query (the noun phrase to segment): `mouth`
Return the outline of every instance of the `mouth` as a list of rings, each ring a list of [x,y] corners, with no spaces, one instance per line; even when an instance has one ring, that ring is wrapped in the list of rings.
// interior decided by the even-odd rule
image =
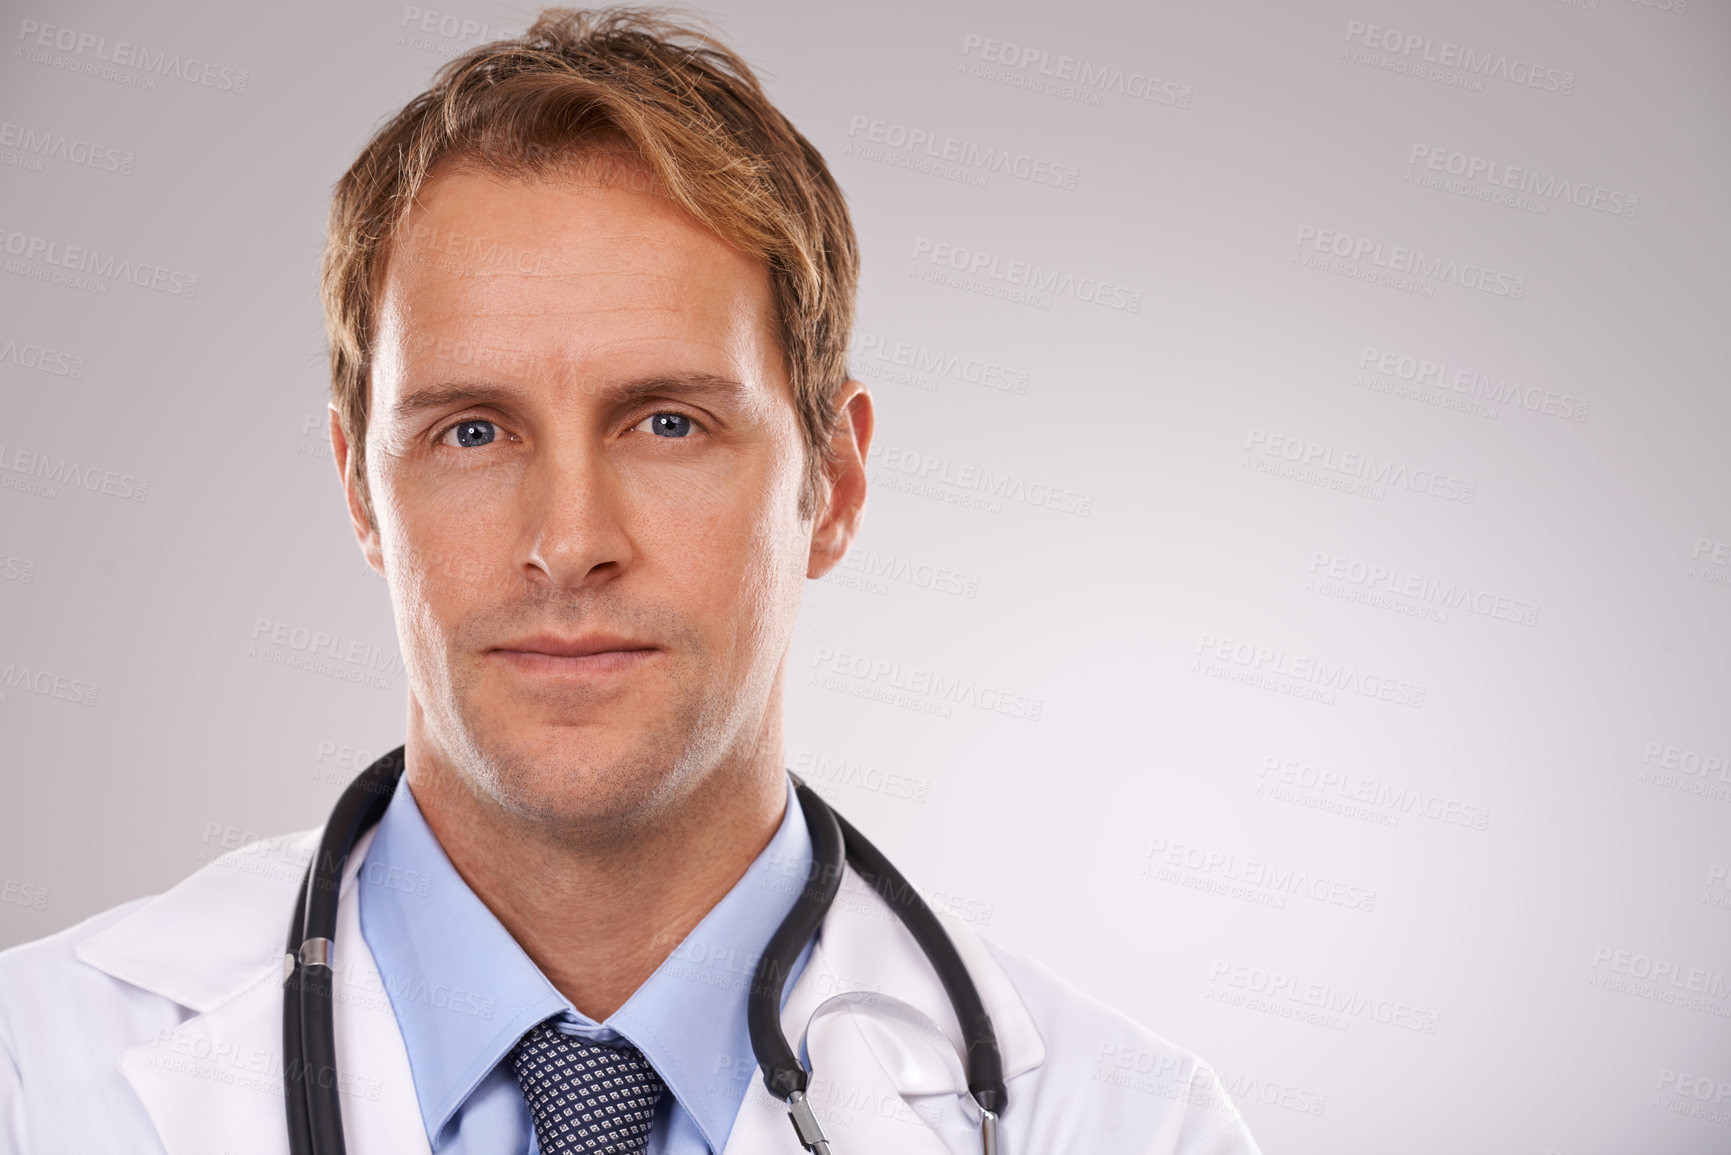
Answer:
[[[569,638],[549,634],[539,635],[505,643],[494,648],[493,652],[537,654],[553,657],[579,658],[612,653],[626,653],[652,651],[658,648],[648,643],[618,635],[595,633]]]
[[[659,648],[639,640],[613,635],[592,634],[571,638],[543,635],[511,641],[487,651],[486,658],[526,673],[559,676],[603,676],[633,669],[662,652]]]

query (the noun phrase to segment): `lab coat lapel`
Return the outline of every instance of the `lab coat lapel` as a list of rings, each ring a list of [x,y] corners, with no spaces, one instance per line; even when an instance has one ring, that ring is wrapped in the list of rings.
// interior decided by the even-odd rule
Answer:
[[[197,1013],[177,1027],[125,1051],[119,1065],[155,1124],[168,1155],[273,1155],[287,1151],[281,1048],[283,942],[303,864],[315,849],[318,831],[285,840],[271,852],[243,849],[217,860],[157,900],[84,944],[79,956],[93,966],[189,1007]],[[372,956],[360,931],[353,886],[372,832],[351,853],[341,884],[336,944],[335,1025],[344,1131],[350,1151],[426,1155],[429,1149],[401,1036]]]

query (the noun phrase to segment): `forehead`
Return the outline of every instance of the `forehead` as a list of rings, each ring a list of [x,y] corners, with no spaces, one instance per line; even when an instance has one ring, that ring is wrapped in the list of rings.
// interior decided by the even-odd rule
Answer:
[[[764,262],[732,246],[667,198],[637,162],[610,156],[603,164],[584,164],[532,179],[509,178],[468,165],[444,167],[428,180],[392,238],[377,288],[377,364],[387,377],[418,376],[456,358],[474,369],[536,366],[580,379],[671,369],[781,376],[772,291]]]

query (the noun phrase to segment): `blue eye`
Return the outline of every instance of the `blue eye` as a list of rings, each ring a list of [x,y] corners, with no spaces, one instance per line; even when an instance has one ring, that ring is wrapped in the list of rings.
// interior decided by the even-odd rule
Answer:
[[[458,444],[464,447],[474,447],[488,444],[496,438],[496,428],[493,422],[483,420],[466,420],[452,427],[457,436]]]
[[[654,414],[647,420],[652,432],[659,436],[674,438],[686,437],[694,426],[692,419],[681,414],[668,412]]]

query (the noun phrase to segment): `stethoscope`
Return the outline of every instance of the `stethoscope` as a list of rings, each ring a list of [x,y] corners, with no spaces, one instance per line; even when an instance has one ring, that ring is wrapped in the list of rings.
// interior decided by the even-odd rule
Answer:
[[[815,1155],[832,1155],[806,1093],[811,1075],[787,1041],[779,1024],[783,986],[804,945],[817,931],[838,892],[845,865],[850,863],[902,920],[943,983],[965,1039],[968,1088],[980,1110],[982,1155],[999,1155],[997,1122],[1008,1100],[993,1025],[967,969],[937,917],[883,854],[796,776],[790,775],[813,842],[813,873],[760,958],[748,997],[748,1029],[767,1090],[787,1104],[791,1123],[802,1146]],[[333,958],[339,887],[348,857],[362,835],[380,820],[404,770],[404,747],[400,746],[375,761],[347,787],[334,808],[299,892],[288,939],[284,970],[283,1067],[289,1144],[292,1155],[345,1155],[334,1041]]]

